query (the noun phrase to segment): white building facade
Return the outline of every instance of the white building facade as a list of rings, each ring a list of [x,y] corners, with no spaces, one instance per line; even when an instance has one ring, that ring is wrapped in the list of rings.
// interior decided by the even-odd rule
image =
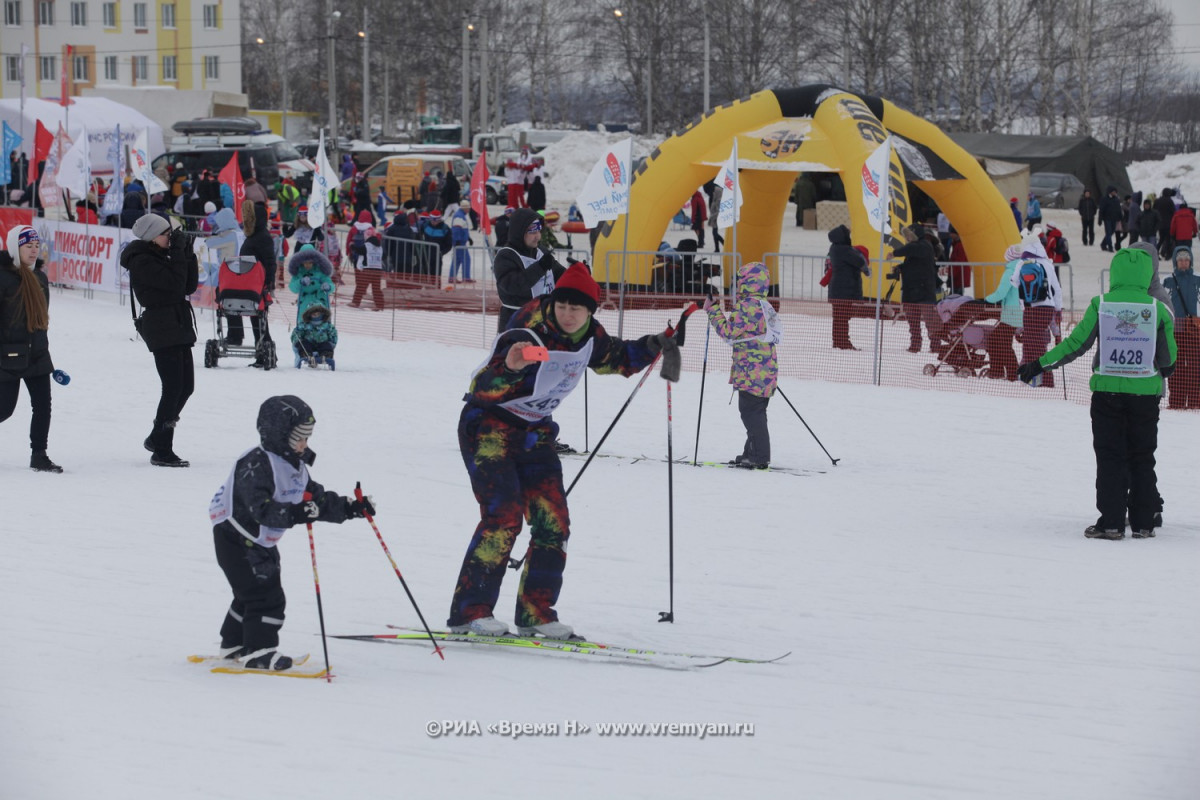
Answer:
[[[241,93],[241,0],[1,0],[4,18],[0,19],[0,98],[20,97],[20,75],[23,66],[27,97],[50,99],[61,97],[64,68],[67,96],[121,89],[157,88]]]

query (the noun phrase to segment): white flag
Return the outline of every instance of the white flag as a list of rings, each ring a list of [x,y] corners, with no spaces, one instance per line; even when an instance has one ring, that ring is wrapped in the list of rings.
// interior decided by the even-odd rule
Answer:
[[[877,231],[886,234],[890,234],[889,213],[889,178],[891,142],[889,136],[864,162],[862,168],[862,200],[869,224]]]
[[[632,177],[632,139],[628,138],[612,146],[593,167],[576,201],[587,227],[595,227],[600,221],[613,220],[628,212]]]
[[[735,136],[730,157],[721,167],[715,179],[715,183],[722,189],[722,193],[716,214],[717,218],[717,227],[721,229],[732,227],[740,218],[740,209],[743,203],[743,196],[741,191],[738,170],[738,144]]]
[[[90,151],[87,130],[85,126],[82,132],[67,151],[63,155],[57,171],[56,180],[59,187],[68,190],[76,199],[83,199],[87,197],[90,180]]]
[[[57,131],[40,173],[38,190],[43,207],[49,208],[63,205],[63,200],[57,179],[58,169],[63,156],[72,148],[73,142],[62,123],[59,122]]]
[[[152,171],[148,148],[148,129],[144,128],[138,132],[134,145],[130,149],[130,165],[133,176],[141,182],[146,190],[148,195],[152,195],[167,191],[168,187]]]
[[[335,189],[337,184],[333,169],[326,154],[324,142],[324,130],[320,134],[319,147],[315,160],[315,171],[313,176],[311,193],[308,202],[308,220],[310,226],[314,228],[323,226],[326,221],[329,192]]]

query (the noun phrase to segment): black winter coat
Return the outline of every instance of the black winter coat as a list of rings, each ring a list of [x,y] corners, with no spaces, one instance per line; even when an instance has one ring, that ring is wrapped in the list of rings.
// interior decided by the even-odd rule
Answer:
[[[539,176],[534,178],[532,182],[528,185],[526,195],[526,200],[528,207],[536,211],[545,209],[546,205],[546,189]]]
[[[191,305],[187,298],[198,287],[198,263],[194,252],[188,250],[169,252],[150,242],[135,240],[125,247],[120,256],[120,264],[129,271],[131,288],[138,302],[143,306],[139,331],[150,352],[181,345],[192,346],[196,341],[195,322]]]
[[[44,330],[28,332],[24,302],[20,290],[21,279],[15,263],[8,252],[0,250],[0,344],[28,344],[31,349],[27,367],[18,371],[0,370],[0,383],[48,374],[54,370],[49,350],[48,333]],[[34,273],[49,304],[48,282],[40,259],[35,265]]]
[[[1138,233],[1142,239],[1147,240],[1157,236],[1160,226],[1160,215],[1152,208],[1148,210],[1143,208],[1141,215],[1138,221]]]
[[[247,235],[240,250],[239,255],[245,257],[251,257],[263,264],[265,272],[264,279],[264,290],[269,292],[273,287],[277,266],[274,243],[268,228],[268,221],[266,208],[261,204],[256,204],[255,211],[255,229]]]
[[[863,299],[862,288],[862,279],[869,269],[867,263],[862,254],[851,246],[850,230],[842,224],[828,233],[831,244],[828,256],[832,269],[827,295],[829,300],[859,300]]]
[[[937,268],[934,251],[930,243],[923,238],[894,249],[894,254],[904,259],[894,272],[899,274],[902,280],[901,295],[901,303],[936,303],[937,282]]]
[[[1099,206],[1099,218],[1101,222],[1115,224],[1123,219],[1124,215],[1120,200],[1115,196],[1110,195],[1101,200]]]
[[[1077,209],[1082,220],[1093,222],[1098,211],[1098,206],[1094,198],[1081,196]]]
[[[1169,233],[1169,229],[1171,221],[1176,210],[1176,207],[1172,198],[1174,194],[1169,194],[1165,193],[1157,199],[1153,207],[1158,214],[1159,218],[1159,233],[1164,235]]]
[[[414,243],[419,239],[415,230],[405,222],[395,222],[385,230],[383,242],[383,261],[386,269],[399,272],[413,272],[416,256]]]
[[[548,272],[552,272],[555,281],[561,277],[566,268],[554,259],[552,253],[525,249],[523,233],[540,216],[530,209],[523,208],[515,211],[510,221],[507,244],[498,250],[493,261],[493,268],[499,297],[502,304],[499,316],[498,330],[505,330],[512,315],[533,298],[532,289]]]

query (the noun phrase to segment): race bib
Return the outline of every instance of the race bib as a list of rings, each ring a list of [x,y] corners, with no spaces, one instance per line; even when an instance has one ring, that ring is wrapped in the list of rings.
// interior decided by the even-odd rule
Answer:
[[[1139,378],[1153,377],[1157,372],[1154,363],[1157,329],[1156,304],[1101,302],[1099,309],[1099,374],[1104,375]]]
[[[590,360],[593,342],[590,338],[579,352],[559,351],[550,351],[546,362],[541,363],[538,369],[532,394],[527,397],[503,403],[499,406],[529,422],[535,422],[550,416],[560,403],[579,383]]]

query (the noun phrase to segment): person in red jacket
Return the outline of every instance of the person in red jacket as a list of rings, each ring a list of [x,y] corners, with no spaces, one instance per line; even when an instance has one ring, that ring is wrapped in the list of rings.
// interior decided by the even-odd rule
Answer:
[[[1194,210],[1189,207],[1185,201],[1176,211],[1171,220],[1169,231],[1176,247],[1185,246],[1190,248],[1200,229],[1198,225]]]
[[[698,190],[693,193],[690,202],[691,227],[696,236],[698,249],[704,248],[705,244],[705,226],[707,219],[707,211],[704,198],[700,191]]]

